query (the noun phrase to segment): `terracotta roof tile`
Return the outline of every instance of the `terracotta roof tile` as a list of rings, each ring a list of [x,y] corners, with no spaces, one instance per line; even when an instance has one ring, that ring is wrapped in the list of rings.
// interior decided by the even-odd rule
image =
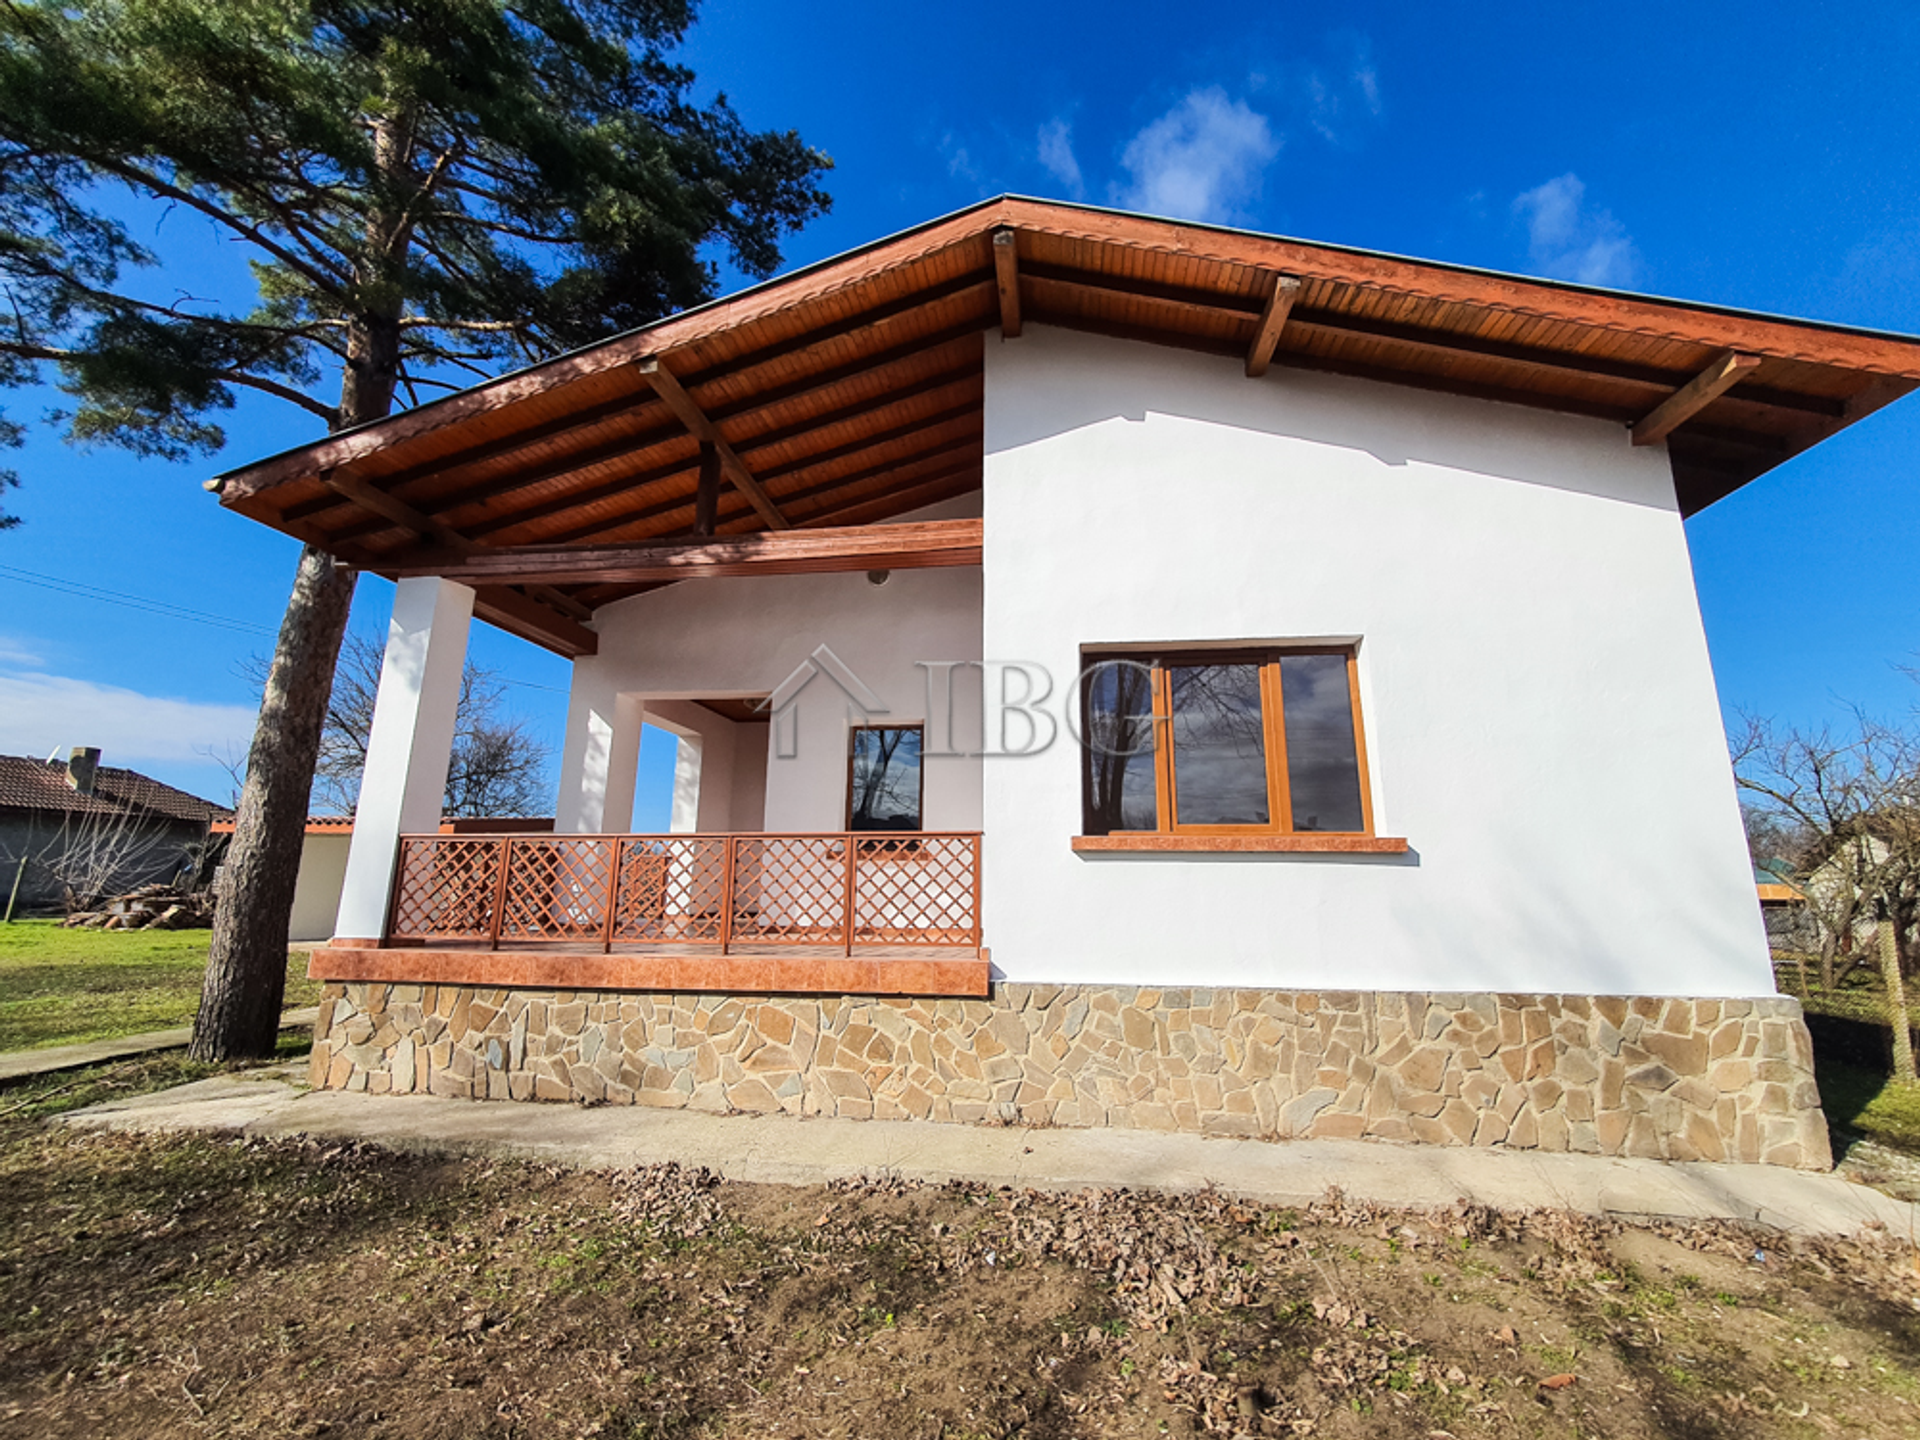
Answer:
[[[87,814],[112,814],[130,808],[168,819],[205,823],[231,817],[231,810],[128,769],[100,765],[97,771],[93,796],[82,796],[67,784],[65,763],[18,756],[0,756],[0,808]]]

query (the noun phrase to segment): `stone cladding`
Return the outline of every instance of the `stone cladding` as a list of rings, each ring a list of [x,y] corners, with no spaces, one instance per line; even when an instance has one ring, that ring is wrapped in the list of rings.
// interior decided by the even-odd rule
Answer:
[[[326,988],[310,1068],[316,1087],[485,1099],[591,1102],[882,1119],[1120,1127],[1273,1138],[1355,1138],[1823,1168],[1832,1163],[1800,1005],[1789,997],[1743,999],[1171,989],[997,983],[986,1000],[562,991],[352,982]]]

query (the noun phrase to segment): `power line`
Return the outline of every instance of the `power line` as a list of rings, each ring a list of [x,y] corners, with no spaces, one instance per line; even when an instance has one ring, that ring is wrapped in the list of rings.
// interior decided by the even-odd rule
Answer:
[[[132,595],[58,577],[48,576],[0,564],[0,578],[86,599],[113,604],[173,619],[188,621],[251,634],[271,636],[278,632],[270,628],[228,617],[219,616],[148,597]]]
[[[0,578],[100,602],[116,604],[169,618],[185,620],[246,633],[268,636],[278,635],[274,629],[228,617],[219,616],[148,597],[131,595],[79,582],[0,565]],[[499,682],[512,686],[561,694],[571,693],[565,689],[497,675]]]

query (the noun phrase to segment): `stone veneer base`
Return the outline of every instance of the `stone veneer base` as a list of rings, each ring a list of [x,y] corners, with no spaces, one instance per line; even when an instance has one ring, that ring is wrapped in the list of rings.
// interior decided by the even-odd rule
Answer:
[[[1546,995],[1159,989],[996,983],[982,1000],[515,989],[374,982],[330,983],[321,1004],[310,1071],[316,1087],[485,1099],[576,1101],[867,1118],[1124,1127],[1249,1137],[1355,1138],[1828,1168],[1831,1158],[1803,1015],[1792,998],[1691,999]]]

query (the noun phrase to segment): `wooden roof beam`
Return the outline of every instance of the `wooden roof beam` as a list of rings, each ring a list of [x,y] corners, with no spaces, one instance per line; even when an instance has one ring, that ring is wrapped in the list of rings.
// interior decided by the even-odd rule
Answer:
[[[1637,447],[1661,442],[1673,431],[1700,412],[1762,362],[1761,357],[1729,350],[1631,427],[1631,443]]]
[[[1287,318],[1288,327],[1321,332],[1334,339],[1379,340],[1447,357],[1458,355],[1508,362],[1538,371],[1604,379],[1649,390],[1670,392],[1691,378],[1684,372],[1572,351],[1490,340],[1467,332],[1382,320],[1370,315],[1295,304]],[[1263,307],[1253,298],[1189,286],[1161,284],[1087,270],[1027,261],[1022,273],[1032,285],[1057,285],[1080,291],[1155,303],[1169,310],[1230,319],[1257,326]],[[1840,417],[1846,405],[1838,399],[1742,383],[1736,386],[1731,397],[1750,403],[1826,417]],[[1176,346],[1183,344],[1177,331],[1163,330],[1156,342]],[[1193,348],[1228,350],[1208,344]]]
[[[804,529],[611,546],[527,546],[480,550],[450,564],[396,566],[397,575],[434,574],[477,586],[537,582],[567,584],[653,584],[705,577],[803,574],[976,565],[981,562],[982,522],[976,518],[912,523]]]
[[[531,587],[528,596],[498,589],[476,594],[475,611],[484,618],[522,636],[571,656],[595,653],[597,636],[578,622],[591,617],[591,609],[542,583]],[[356,504],[442,546],[462,558],[486,549],[453,529],[353,476],[330,472],[323,477],[328,487]]]
[[[511,633],[571,659],[597,654],[598,637],[596,632],[564,616],[556,614],[548,605],[526,593],[501,585],[480,585],[475,587],[474,615]]]
[[[916,320],[942,303],[989,285],[987,278],[971,273],[894,303],[865,310],[778,345],[762,347],[736,359],[711,366],[681,380],[697,388],[720,379],[731,379],[783,357],[859,331],[878,333],[885,324],[898,319]],[[483,463],[540,443],[570,430],[604,422],[648,402],[654,394],[650,387],[493,440],[377,477],[390,493],[404,490],[415,481],[435,478],[468,465]],[[741,415],[769,409],[800,394],[871,374],[900,361],[990,327],[993,319],[983,310],[979,318],[952,325],[788,384],[755,390],[745,399],[712,411],[708,419],[718,425]],[[439,509],[520,489],[520,482],[509,475],[433,499]],[[334,507],[336,500],[326,498],[299,502],[280,513],[283,520],[304,520]],[[622,454],[662,443],[659,432],[649,430],[620,443]]]
[[[582,490],[503,509],[470,523],[467,528],[477,537],[543,520],[576,508],[582,508],[686,472],[693,461],[674,461],[593,483]],[[822,414],[810,422],[786,426],[741,443],[747,455],[854,418],[870,416],[923,395],[970,381],[977,384],[980,378],[977,365],[969,370],[945,373],[930,380]],[[524,489],[567,475],[627,453],[616,443],[527,473]],[[847,447],[806,456],[798,463],[771,470],[762,469],[758,478],[769,480],[789,470],[832,458]],[[450,509],[470,501],[458,494],[442,502]],[[861,443],[876,443],[887,437],[885,433]],[[568,536],[541,537],[557,543]]]
[[[1017,232],[1010,229],[1000,229],[993,233],[992,245],[1002,339],[1017,338],[1021,333],[1022,318],[1019,290],[1019,264],[1017,250]]]
[[[1256,378],[1266,373],[1291,311],[1302,290],[1302,282],[1296,277],[1281,275],[1275,277],[1274,286],[1265,303],[1246,357],[1245,372],[1249,378]]]
[[[637,361],[637,368],[668,406],[701,441],[713,445],[723,471],[770,527],[779,530],[790,529],[790,524],[740,458],[657,355]]]
[[[600,530],[686,509],[692,502],[683,490],[664,498],[639,494],[653,485],[685,476],[689,464],[677,462],[596,485],[588,490],[552,499],[538,506],[500,516],[470,527],[475,535],[485,535],[539,521],[550,520],[613,498],[630,498],[638,502],[637,508],[615,515],[602,515],[558,532],[539,536],[541,543],[564,543],[593,536]],[[977,401],[964,406],[950,408],[863,436],[854,442],[809,454],[763,472],[768,479],[801,473],[935,429],[978,411]],[[791,493],[782,513],[791,508]]]

